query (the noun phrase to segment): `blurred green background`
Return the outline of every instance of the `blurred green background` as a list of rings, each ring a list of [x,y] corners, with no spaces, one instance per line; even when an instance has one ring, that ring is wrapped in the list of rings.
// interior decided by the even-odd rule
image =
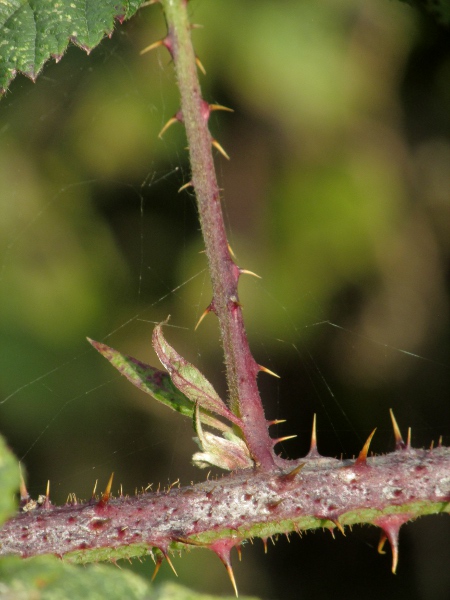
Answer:
[[[211,130],[232,158],[216,157],[230,242],[240,265],[263,276],[241,280],[240,293],[255,359],[282,376],[279,381],[262,374],[260,386],[268,417],[288,419],[273,435],[299,434],[279,449],[284,456],[297,457],[307,452],[313,412],[318,414],[319,451],[331,455],[353,456],[376,425],[373,451],[386,453],[394,444],[387,410],[392,406],[403,432],[411,425],[413,445],[424,446],[441,436],[450,444],[449,293],[450,216],[450,32],[406,5],[382,0],[191,0],[192,19],[205,27],[194,32],[195,47],[208,73],[201,80],[206,99],[233,107],[235,114],[213,113]],[[193,196],[176,190],[189,179],[183,127],[175,125],[159,141],[158,132],[179,106],[170,56],[162,49],[140,57],[139,50],[166,33],[160,7],[147,7],[89,55],[72,46],[59,64],[49,64],[35,84],[19,76],[0,104],[0,428],[27,470],[30,493],[37,497],[50,478],[53,502],[64,502],[70,492],[89,498],[95,479],[103,488],[112,470],[129,494],[150,484],[197,481],[207,475],[189,464],[195,448],[191,425],[131,387],[85,342],[86,335],[156,365],[151,345],[152,325],[171,314],[170,342],[201,369],[224,395],[226,391],[216,318],[209,316],[195,333],[193,327],[211,298]],[[450,593],[448,518],[428,518],[402,529],[398,575],[390,574],[390,556],[377,555],[378,532],[365,527],[333,541],[328,531],[280,541],[264,556],[261,542],[246,546],[236,572],[240,592],[268,598],[396,598],[446,600]],[[196,551],[174,563],[184,583],[201,591],[231,592],[221,561],[206,552]],[[131,567],[150,577],[152,563]],[[174,576],[164,567],[160,577]]]

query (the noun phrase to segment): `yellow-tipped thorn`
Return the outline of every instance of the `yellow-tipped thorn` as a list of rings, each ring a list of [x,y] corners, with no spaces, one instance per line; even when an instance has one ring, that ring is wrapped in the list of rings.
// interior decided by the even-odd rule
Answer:
[[[280,379],[280,376],[274,372],[267,368],[261,365],[258,365],[260,371],[262,371],[268,374]]]
[[[275,440],[273,440],[273,444],[275,445],[284,441],[286,441],[290,439],[296,438],[297,436],[297,434],[294,435],[286,436],[279,438]]]
[[[378,545],[377,550],[379,554],[386,554],[386,552],[384,549],[384,545],[387,539],[387,537],[385,533],[383,532],[381,532],[380,539]]]
[[[396,450],[399,450],[405,448],[405,444],[402,437],[401,432],[399,428],[392,409],[389,409],[391,419],[394,432]]]
[[[443,437],[442,434],[439,438],[438,443],[438,447],[441,447],[442,445]]]
[[[275,419],[277,420],[268,421],[268,425],[270,426],[278,424],[284,423],[287,421],[284,419]]]
[[[239,545],[235,547],[237,548],[236,549],[238,554],[238,558],[241,563],[242,557],[242,549],[240,545]]]
[[[50,480],[47,481],[46,494],[46,499],[48,500],[50,496]]]
[[[230,158],[223,148],[216,139],[213,138],[211,142],[214,147],[228,160],[230,160]]]
[[[164,46],[164,40],[159,40],[155,42],[146,47],[142,50],[140,51],[140,55],[142,55],[155,49],[161,46]]]
[[[167,553],[164,553],[164,555],[169,565],[174,573],[177,578],[178,576],[178,575],[170,559],[170,558]]]
[[[229,563],[225,563],[225,567],[229,576],[231,582],[236,596],[237,599],[238,597],[238,591],[234,575],[231,565]]]
[[[92,498],[96,497],[95,496],[98,483],[98,479],[96,479],[93,489],[92,494]]]
[[[372,432],[368,438],[361,451],[357,459],[356,458],[356,463],[357,463],[361,464],[366,462],[369,449],[371,441],[376,431],[376,427]]]
[[[259,275],[249,270],[243,269],[239,269],[240,274],[247,274],[255,277],[259,279],[263,279]]]
[[[320,456],[317,449],[317,440],[316,419],[316,414],[314,414],[313,419],[313,424],[312,429],[311,440],[310,449],[307,455],[309,457],[316,457]]]
[[[192,181],[190,181],[188,182],[179,188],[178,193],[180,193],[186,189],[190,187],[193,187],[193,185]]]
[[[202,314],[197,323],[195,326],[194,330],[195,332],[203,320],[211,311],[211,307],[209,305]]]
[[[267,540],[268,539],[264,538],[261,540],[263,541],[264,549],[264,553],[267,554]]]
[[[236,256],[233,251],[232,248],[228,242],[228,248],[229,252],[232,257],[232,258],[236,260]]]
[[[234,110],[228,107],[222,106],[224,105],[215,104],[211,104],[209,105],[210,111],[219,111],[234,112]]]
[[[114,476],[114,472],[112,472],[107,485],[105,491],[102,496],[101,501],[106,504],[109,500],[111,495],[111,489]]]
[[[25,481],[22,472],[21,464],[19,462],[20,483],[20,498],[21,502],[24,502],[29,500],[30,496],[26,487]]]
[[[155,568],[151,579],[152,583],[155,579],[159,571],[160,567],[162,563],[163,558],[162,557],[158,555],[158,556],[155,563]]]
[[[334,520],[332,520],[332,521],[336,527],[342,534],[345,538],[346,536],[344,529],[344,528],[338,519]]]
[[[411,447],[411,439],[412,431],[410,426],[408,429],[408,431],[406,445],[406,449],[408,449],[408,451]]]
[[[175,123],[179,121],[178,120],[176,117],[171,117],[173,118],[170,118],[161,130],[158,135],[158,136],[161,140],[163,135],[167,130],[167,129]]]
[[[201,71],[204,76],[206,76],[206,71],[203,65],[198,57],[196,57],[195,60],[197,66],[200,71]]]
[[[290,480],[294,479],[297,474],[302,470],[306,463],[300,463],[299,465],[287,473],[282,475],[281,474],[281,479],[286,480]]]

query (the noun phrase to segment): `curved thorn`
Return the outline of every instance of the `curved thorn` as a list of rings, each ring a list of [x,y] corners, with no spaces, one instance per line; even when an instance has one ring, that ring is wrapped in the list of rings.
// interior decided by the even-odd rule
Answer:
[[[151,44],[140,51],[140,55],[142,55],[155,49],[161,46],[165,46],[165,41],[166,40],[162,39]]]
[[[275,377],[280,379],[281,377],[277,374],[269,369],[261,365],[258,365],[259,370]]]
[[[101,498],[101,502],[105,504],[109,501],[111,494],[111,489],[114,476],[114,472],[112,472],[105,490]]]
[[[193,187],[193,185],[192,181],[190,181],[188,182],[179,188],[178,193],[180,193],[186,189],[190,187]]]
[[[228,242],[227,247],[228,245],[228,250],[233,259],[237,260],[236,259],[236,256],[233,251],[232,248]]]
[[[198,68],[202,73],[205,77],[206,75],[206,71],[203,65],[198,57],[196,55],[195,60],[196,64]]]
[[[334,520],[331,520],[339,531],[341,532],[344,537],[346,537],[346,535],[344,529],[344,528],[338,519]]]
[[[263,279],[259,275],[249,270],[239,268],[239,273],[242,274],[246,274],[251,275],[259,279]]]
[[[370,445],[372,439],[376,431],[376,427],[372,432],[368,438],[361,451],[357,459],[355,464],[358,464],[365,463],[367,459],[368,452]]]
[[[179,121],[180,120],[176,117],[171,117],[173,118],[170,118],[161,130],[158,135],[158,136],[161,140],[163,135],[167,130],[167,129],[175,123]]]
[[[394,432],[396,450],[400,450],[405,448],[405,444],[403,439],[392,409],[389,409],[391,419]]]
[[[212,138],[211,144],[228,160],[230,160],[230,159],[229,155],[228,155],[220,144],[216,139]]]
[[[234,112],[234,110],[228,107],[222,106],[224,105],[214,104],[210,104],[209,107],[210,111],[219,111]]]
[[[297,434],[294,435],[286,436],[285,436],[272,441],[274,446],[277,444],[287,440],[292,439],[297,437]]]
[[[194,330],[195,332],[203,320],[211,311],[211,306],[208,306],[204,311],[195,326]]]
[[[384,549],[384,545],[387,539],[387,538],[386,534],[382,531],[381,530],[380,538],[377,549],[378,553],[383,555],[387,553],[386,552]]]

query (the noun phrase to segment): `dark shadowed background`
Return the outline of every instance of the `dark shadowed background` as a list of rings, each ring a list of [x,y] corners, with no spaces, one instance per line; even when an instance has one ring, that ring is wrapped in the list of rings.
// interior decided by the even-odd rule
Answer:
[[[450,219],[450,32],[402,3],[383,0],[239,0],[191,0],[192,19],[205,27],[194,32],[195,47],[208,75],[200,77],[206,99],[232,107],[236,113],[213,113],[210,128],[231,157],[230,163],[216,156],[230,243],[240,265],[263,276],[241,280],[240,293],[255,360],[281,375],[280,381],[261,374],[260,386],[268,418],[288,419],[273,435],[299,434],[278,449],[284,456],[297,457],[307,452],[313,414],[317,412],[319,452],[350,457],[359,451],[372,428],[378,427],[371,449],[379,453],[394,449],[388,409],[393,408],[404,435],[411,425],[413,446],[428,446],[440,436],[450,444],[449,291]],[[27,471],[30,492],[36,497],[51,479],[51,500],[63,503],[70,492],[89,498],[96,478],[102,490],[112,470],[128,494],[147,486],[200,480],[207,475],[189,464],[194,447],[192,425],[126,383],[84,340],[87,335],[157,366],[151,343],[152,324],[172,315],[167,337],[180,353],[200,367],[225,397],[226,388],[216,319],[209,315],[196,333],[193,327],[211,298],[193,194],[176,192],[189,178],[184,131],[177,123],[159,140],[156,134],[179,107],[171,60],[164,49],[140,56],[140,50],[166,33],[160,7],[147,7],[88,56],[73,46],[58,65],[49,63],[35,85],[20,75],[0,104],[0,428]],[[347,537],[321,532],[281,539],[265,553],[259,539],[243,548],[243,562],[234,564],[240,592],[272,599],[311,598],[446,600],[450,597],[450,520],[446,517],[424,519],[401,529],[398,575],[390,574],[390,555],[377,555],[378,532],[373,528],[356,528]],[[197,550],[174,562],[182,582],[200,591],[232,592],[224,568],[212,553]],[[149,561],[130,566],[150,578],[154,565]],[[166,565],[158,577],[174,577]]]

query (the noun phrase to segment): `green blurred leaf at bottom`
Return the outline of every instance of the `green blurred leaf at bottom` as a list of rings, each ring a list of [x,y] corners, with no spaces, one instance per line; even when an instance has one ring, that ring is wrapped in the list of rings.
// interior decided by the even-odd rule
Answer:
[[[19,488],[20,477],[18,463],[12,453],[8,449],[4,440],[0,436],[0,524],[4,522],[7,518],[13,514],[17,508],[17,504],[15,496]]]
[[[49,555],[35,558],[23,560],[15,557],[7,558],[0,561],[0,598],[10,600],[105,600],[142,600],[212,600],[218,596],[204,595],[170,582],[160,586],[153,586],[143,578],[127,570],[105,565],[91,565],[87,567],[76,567]]]

